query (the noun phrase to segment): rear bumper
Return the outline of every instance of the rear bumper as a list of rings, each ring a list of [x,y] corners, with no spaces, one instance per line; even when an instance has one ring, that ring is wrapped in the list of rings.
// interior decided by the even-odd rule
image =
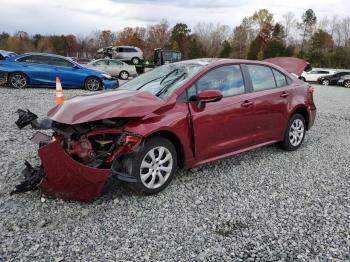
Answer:
[[[119,81],[116,79],[105,79],[102,81],[104,89],[114,89],[119,87]]]
[[[41,147],[38,151],[42,164],[45,173],[45,177],[42,181],[40,185],[44,192],[49,195],[67,200],[76,200],[85,202],[89,202],[94,200],[101,194],[103,187],[111,173],[111,169],[99,169],[86,166],[74,160],[66,153],[57,140]]]

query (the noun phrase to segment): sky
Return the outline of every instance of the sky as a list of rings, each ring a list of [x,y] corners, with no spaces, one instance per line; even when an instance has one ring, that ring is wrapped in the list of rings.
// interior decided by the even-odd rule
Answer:
[[[0,32],[14,33],[20,30],[26,31],[30,34],[73,34],[84,36],[96,30],[107,30],[118,31],[127,26],[145,26],[159,22],[163,19],[167,19],[172,26],[181,21],[192,27],[199,22],[210,22],[224,24],[234,27],[240,23],[243,18],[252,15],[255,10],[265,8],[274,14],[275,21],[281,20],[283,14],[291,11],[295,13],[296,17],[300,18],[303,12],[309,8],[313,9],[319,19],[326,16],[330,18],[334,15],[345,16],[350,15],[350,2],[346,0],[294,0],[290,1],[282,0],[203,0],[172,0],[166,1],[158,0],[44,0],[0,0],[1,13],[0,18]]]

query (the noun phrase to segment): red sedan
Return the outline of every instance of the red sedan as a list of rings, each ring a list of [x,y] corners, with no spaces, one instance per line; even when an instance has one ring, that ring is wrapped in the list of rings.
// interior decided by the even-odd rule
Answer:
[[[39,152],[42,162],[44,177],[39,183],[46,193],[68,199],[90,201],[99,195],[108,177],[112,174],[122,180],[133,184],[141,191],[147,194],[156,194],[169,185],[177,168],[190,168],[277,142],[283,148],[290,151],[298,149],[302,144],[306,133],[314,124],[316,109],[313,99],[313,88],[278,66],[269,63],[253,61],[221,59],[200,59],[165,65],[155,69],[128,82],[115,91],[73,98],[49,111],[48,117],[51,122],[50,128],[54,130],[53,138],[40,139],[41,146]]]

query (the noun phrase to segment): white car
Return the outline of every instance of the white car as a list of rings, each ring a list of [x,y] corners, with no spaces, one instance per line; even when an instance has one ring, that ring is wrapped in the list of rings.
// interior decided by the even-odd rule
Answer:
[[[85,66],[89,68],[95,69],[106,72],[111,75],[119,78],[123,80],[126,80],[130,77],[128,76],[135,77],[137,76],[137,74],[135,66],[129,65],[119,60],[113,59],[99,59],[91,62],[86,65]]]
[[[304,71],[300,77],[301,80],[309,82],[317,82],[318,78],[324,76],[332,75],[333,74],[337,72],[334,70],[324,69],[318,68],[314,68],[310,71],[306,72]]]

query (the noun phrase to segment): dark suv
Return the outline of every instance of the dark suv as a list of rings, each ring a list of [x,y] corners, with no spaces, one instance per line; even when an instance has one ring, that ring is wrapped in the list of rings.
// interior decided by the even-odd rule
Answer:
[[[350,71],[342,71],[331,75],[319,77],[317,81],[318,83],[326,86],[331,85],[337,85],[337,84],[341,77],[346,75],[350,75]]]

